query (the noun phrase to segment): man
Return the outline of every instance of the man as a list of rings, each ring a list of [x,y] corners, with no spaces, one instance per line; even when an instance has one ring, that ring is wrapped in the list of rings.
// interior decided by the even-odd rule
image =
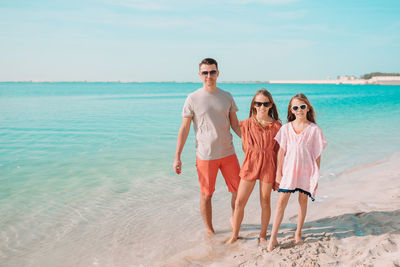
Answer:
[[[200,205],[201,213],[209,235],[214,235],[215,233],[212,223],[212,210],[211,201],[215,186],[218,171],[220,169],[228,188],[232,194],[231,205],[233,214],[236,196],[240,180],[239,174],[240,168],[239,163],[234,150],[230,128],[240,137],[240,129],[236,113],[238,109],[230,93],[222,90],[216,86],[217,79],[219,75],[218,66],[217,62],[211,58],[205,58],[199,65],[199,75],[203,83],[203,87],[189,94],[185,102],[182,113],[183,119],[178,135],[175,158],[173,166],[176,173],[180,174],[182,169],[182,165],[180,156],[189,133],[192,120],[195,132],[196,142],[196,165],[201,192]]]

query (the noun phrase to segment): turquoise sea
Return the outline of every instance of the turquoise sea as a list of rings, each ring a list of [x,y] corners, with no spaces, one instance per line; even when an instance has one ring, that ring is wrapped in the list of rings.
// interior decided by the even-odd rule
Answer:
[[[183,175],[177,176],[172,170],[177,134],[181,121],[181,110],[187,94],[199,88],[202,84],[190,83],[4,83],[0,84],[0,266],[151,266],[172,258],[179,258],[182,251],[204,244],[203,228],[199,208],[199,189],[195,168],[195,149],[192,129],[183,152]],[[248,115],[250,102],[256,90],[263,87],[271,92],[277,105],[282,122],[286,121],[287,104],[292,95],[301,92],[308,96],[317,113],[317,122],[324,132],[329,145],[322,156],[321,179],[333,179],[345,171],[367,165],[400,151],[400,86],[360,85],[308,85],[223,83],[218,86],[232,93],[239,109],[238,118],[243,121]],[[229,197],[222,179],[218,179],[213,205],[214,211],[214,223],[217,233],[230,231],[226,222],[230,215]],[[235,135],[234,143],[240,161],[244,158],[239,139]]]

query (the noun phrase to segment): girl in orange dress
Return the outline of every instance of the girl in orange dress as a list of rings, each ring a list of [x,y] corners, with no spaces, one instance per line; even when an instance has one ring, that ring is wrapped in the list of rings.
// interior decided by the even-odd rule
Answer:
[[[261,229],[259,239],[261,243],[266,243],[266,235],[271,213],[270,200],[271,192],[275,180],[276,170],[276,157],[279,146],[274,138],[281,126],[276,106],[270,93],[266,89],[261,89],[256,92],[251,102],[249,118],[239,123],[241,130],[242,145],[245,153],[245,158],[240,173],[241,179],[235,204],[235,208],[232,220],[232,236],[226,243],[233,243],[238,239],[239,229],[244,216],[244,208],[254,188],[257,179],[259,179],[260,191],[261,217]]]

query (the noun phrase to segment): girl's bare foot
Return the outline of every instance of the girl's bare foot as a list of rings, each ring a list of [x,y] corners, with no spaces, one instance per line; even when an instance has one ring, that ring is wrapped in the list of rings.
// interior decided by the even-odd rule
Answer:
[[[215,231],[212,229],[207,229],[207,234],[210,238],[211,237],[215,235]]]
[[[238,240],[238,237],[233,236],[224,243],[228,244],[232,244]]]
[[[267,240],[266,237],[259,237],[259,243],[260,245],[267,244]]]
[[[304,243],[303,239],[302,241],[301,233],[299,234],[296,232],[294,239],[296,245],[299,245]]]
[[[264,249],[266,249],[268,244],[267,245],[267,241],[266,237],[261,237],[261,235],[258,239],[258,246]]]
[[[273,240],[271,239],[268,245],[267,250],[269,252],[270,252],[278,245],[278,241],[277,240]]]

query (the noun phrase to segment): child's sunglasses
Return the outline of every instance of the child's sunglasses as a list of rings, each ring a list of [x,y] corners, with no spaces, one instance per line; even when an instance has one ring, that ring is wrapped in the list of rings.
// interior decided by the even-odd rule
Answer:
[[[307,108],[307,104],[303,104],[299,106],[293,106],[291,107],[293,111],[297,111],[300,107],[301,110],[305,110]]]
[[[255,100],[254,105],[257,107],[261,107],[262,104],[264,107],[269,107],[271,104],[271,102],[256,102]]]

